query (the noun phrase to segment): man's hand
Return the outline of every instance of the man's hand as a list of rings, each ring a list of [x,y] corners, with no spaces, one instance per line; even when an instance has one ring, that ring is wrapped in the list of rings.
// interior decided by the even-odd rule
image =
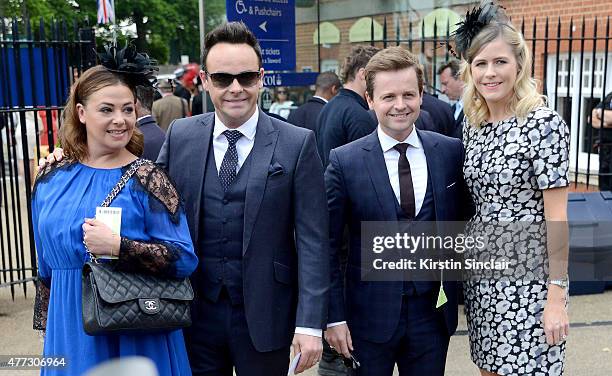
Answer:
[[[325,334],[325,338],[332,348],[343,355],[346,358],[350,358],[350,351],[353,351],[353,347],[352,342],[350,331],[347,324],[341,324],[326,328]]]
[[[295,371],[296,375],[310,368],[320,361],[322,354],[323,347],[322,346],[322,341],[320,337],[312,336],[304,334],[299,334],[295,333],[292,343],[293,354],[301,353],[300,359]]]
[[[57,147],[59,148],[55,148],[53,152],[49,154],[46,158],[41,158],[39,159],[38,168],[41,169],[46,167],[48,165],[46,164],[51,165],[62,160],[64,155],[63,150],[64,149]]]

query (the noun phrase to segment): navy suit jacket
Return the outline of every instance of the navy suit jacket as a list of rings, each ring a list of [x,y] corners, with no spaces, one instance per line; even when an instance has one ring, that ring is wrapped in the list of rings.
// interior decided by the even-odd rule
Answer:
[[[150,115],[137,122],[138,129],[143,133],[144,141],[144,150],[141,157],[155,162],[158,156],[165,139],[165,132],[160,128],[151,115]]]
[[[290,123],[300,127],[309,129],[316,132],[317,120],[319,114],[326,102],[319,98],[311,97],[308,101],[290,113],[287,120]]]
[[[320,111],[317,121],[317,126],[316,135],[319,154],[325,167],[328,163],[329,152],[335,148],[356,140],[367,135],[376,129],[377,123],[368,112],[368,106],[364,98],[352,90],[343,87],[336,96],[330,100],[326,106]]]
[[[242,271],[245,315],[251,338],[257,351],[271,351],[289,346],[296,327],[323,329],[327,323],[329,279],[328,217],[322,165],[318,156],[313,132],[272,118],[260,111],[253,148],[250,153],[251,165],[247,185],[244,211],[243,250]],[[175,120],[169,129],[157,162],[167,169],[184,201],[187,218],[193,243],[198,246],[204,177],[214,125],[214,112]]]
[[[457,138],[462,139],[463,137],[463,121],[465,116],[463,110],[461,110],[458,117],[455,121],[455,127],[453,131],[449,136]]]
[[[441,134],[451,136],[455,128],[455,121],[453,112],[451,106],[447,103],[427,93],[423,93],[423,99],[421,108],[429,112],[433,120],[435,127],[434,131]]]
[[[396,198],[390,183],[382,149],[376,131],[367,136],[331,151],[329,163],[325,175],[330,216],[330,249],[332,280],[330,302],[329,323],[346,320],[353,335],[375,343],[384,343],[390,340],[399,322],[402,301],[403,281],[378,282],[361,281],[361,221],[397,221]],[[463,211],[461,203],[466,201],[462,172],[463,150],[461,141],[432,132],[416,130],[425,151],[434,197],[436,221],[460,221],[470,214]],[[449,334],[454,333],[457,325],[457,283],[448,281],[443,283],[448,301],[441,309]],[[339,253],[342,248],[344,225],[349,227],[349,252],[345,280],[341,273],[339,263]]]

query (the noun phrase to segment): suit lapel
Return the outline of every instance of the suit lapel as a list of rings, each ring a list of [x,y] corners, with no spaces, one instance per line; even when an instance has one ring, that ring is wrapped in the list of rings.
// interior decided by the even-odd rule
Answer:
[[[376,130],[368,136],[368,138],[363,147],[364,151],[363,157],[370,177],[380,206],[385,220],[389,221],[393,221],[397,220],[397,212],[395,204],[396,198],[390,183],[389,177],[382,150]]]
[[[425,132],[419,132],[417,129],[417,134],[421,141],[425,153],[429,178],[431,181],[434,197],[434,201],[436,216],[436,218],[443,218],[441,211],[444,204],[444,197],[445,185],[444,177],[442,173],[445,169],[443,157],[437,147],[438,146],[438,142],[430,137],[430,135]]]
[[[263,197],[268,175],[268,171],[272,158],[279,133],[269,117],[260,111],[254,143],[251,153],[251,170],[249,174],[246,191],[244,217],[243,246],[243,255],[247,251],[253,230],[255,222]]]
[[[193,128],[191,135],[194,140],[202,140],[201,149],[202,162],[189,164],[193,167],[190,169],[186,167],[184,171],[188,174],[187,179],[192,182],[188,185],[196,188],[195,195],[195,214],[193,219],[194,227],[192,230],[194,234],[196,234],[194,241],[196,245],[197,243],[199,235],[199,223],[202,200],[202,193],[209,149],[211,144],[212,133],[214,128],[214,113],[208,113],[203,116]]]

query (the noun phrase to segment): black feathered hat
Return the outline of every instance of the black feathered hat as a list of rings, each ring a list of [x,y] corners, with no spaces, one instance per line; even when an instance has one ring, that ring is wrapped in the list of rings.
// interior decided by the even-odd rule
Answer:
[[[129,85],[134,87],[139,86],[151,86],[155,84],[156,80],[154,72],[159,70],[157,66],[156,60],[152,59],[145,53],[138,53],[133,44],[129,44],[121,50],[113,46],[105,46],[103,52],[97,53],[100,65],[112,72],[122,75]]]
[[[504,8],[491,2],[486,2],[472,9],[467,12],[464,20],[458,23],[458,27],[453,34],[455,45],[455,56],[467,60],[466,54],[473,40],[483,28],[487,26],[490,22],[494,21],[506,23],[508,21],[503,10]]]

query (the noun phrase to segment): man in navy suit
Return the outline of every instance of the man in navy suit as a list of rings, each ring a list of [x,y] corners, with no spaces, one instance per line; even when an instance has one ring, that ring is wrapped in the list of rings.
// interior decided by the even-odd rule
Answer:
[[[165,137],[165,133],[157,124],[151,114],[151,109],[154,97],[155,89],[151,87],[138,86],[136,90],[136,98],[137,98],[135,106],[137,118],[137,126],[144,138],[144,148],[142,158],[148,159],[152,161],[155,161],[164,142]]]
[[[436,307],[441,288],[440,282],[426,281],[364,281],[361,277],[361,225],[363,221],[455,221],[464,218],[460,204],[463,200],[462,157],[463,151],[461,141],[432,132],[417,130],[414,125],[419,115],[423,92],[423,71],[415,55],[400,47],[391,47],[376,54],[365,67],[367,89],[366,96],[369,106],[375,110],[379,124],[376,131],[367,136],[331,151],[329,164],[325,174],[330,215],[330,249],[332,280],[328,326],[325,337],[331,346],[348,357],[351,351],[361,364],[358,375],[391,376],[396,363],[401,376],[416,375],[443,376],[448,344],[457,324],[457,282],[444,281],[443,289],[448,301],[440,307]],[[341,275],[338,259],[345,225],[349,228],[349,254],[345,276]]]
[[[340,80],[336,74],[330,71],[321,73],[317,76],[314,96],[306,100],[308,101],[290,113],[287,122],[295,125],[301,127],[316,131],[317,121],[318,116],[324,105],[337,94],[342,86]]]
[[[447,96],[454,104],[452,105],[453,117],[455,120],[454,128],[448,135],[452,137],[462,138],[462,127],[464,115],[462,97],[464,88],[464,84],[459,76],[460,72],[460,62],[457,60],[451,60],[438,69],[438,73],[440,78],[441,88],[441,92]]]
[[[193,375],[232,375],[234,368],[237,375],[285,376],[288,371],[290,346],[301,356],[297,369],[298,373],[311,367],[320,359],[322,350],[321,335],[326,323],[329,282],[328,219],[323,172],[313,132],[269,117],[257,108],[257,97],[263,83],[262,53],[252,32],[242,22],[230,22],[219,26],[207,35],[200,77],[215,107],[215,112],[177,120],[169,128],[157,162],[167,168],[186,204],[186,213],[191,234],[201,264],[192,277],[196,297],[192,306],[192,326],[184,332]]]

